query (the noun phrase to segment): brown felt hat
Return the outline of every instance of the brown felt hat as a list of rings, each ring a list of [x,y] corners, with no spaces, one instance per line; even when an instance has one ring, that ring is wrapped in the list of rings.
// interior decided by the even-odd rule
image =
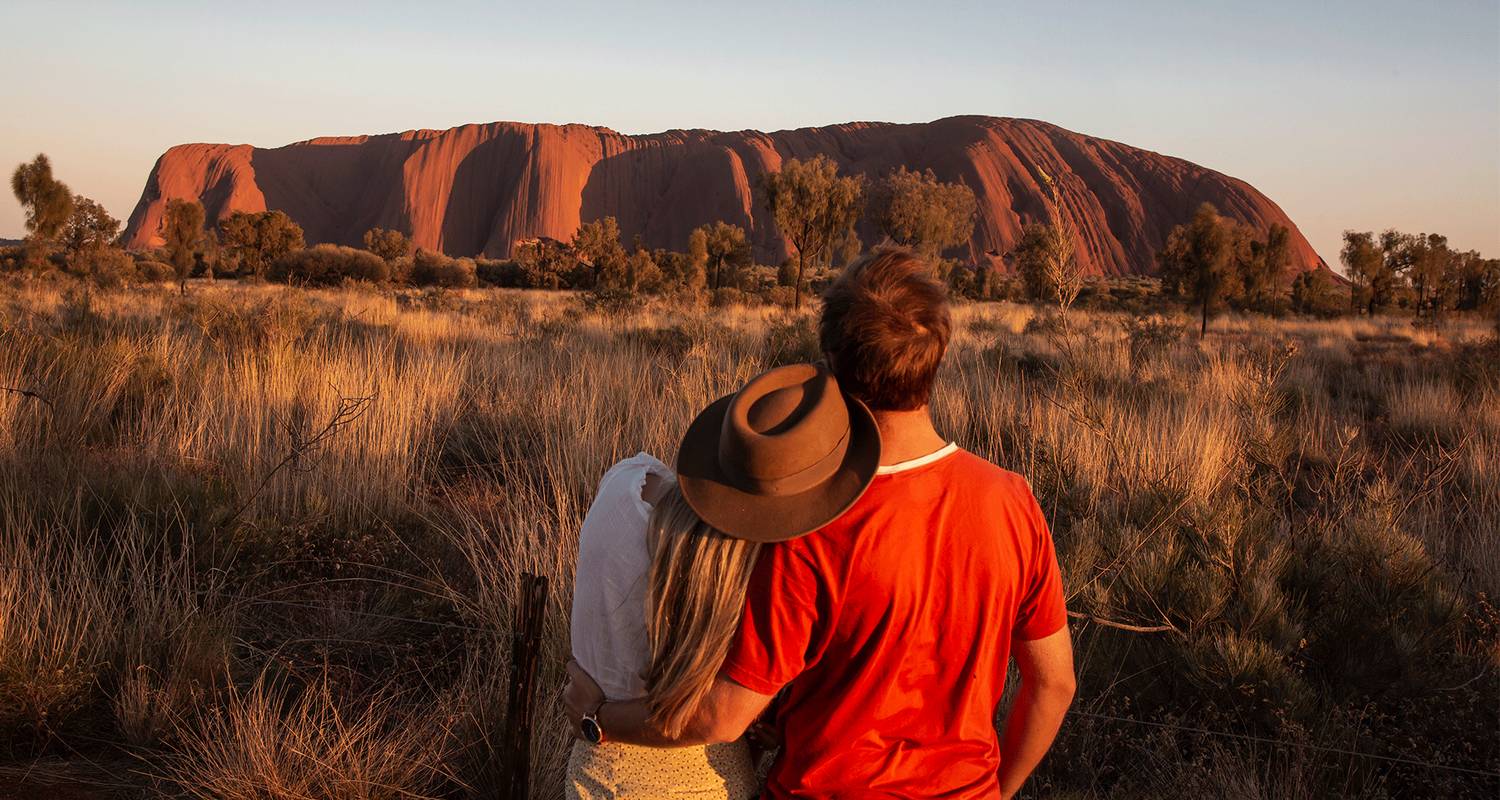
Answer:
[[[869,410],[858,400],[843,393],[831,373],[819,366],[800,364],[772,369],[752,379],[738,392],[716,400],[694,419],[683,439],[677,458],[678,481],[686,501],[706,523],[729,535],[757,542],[785,541],[806,534],[834,520],[857,501],[876,474],[880,450],[879,431]]]

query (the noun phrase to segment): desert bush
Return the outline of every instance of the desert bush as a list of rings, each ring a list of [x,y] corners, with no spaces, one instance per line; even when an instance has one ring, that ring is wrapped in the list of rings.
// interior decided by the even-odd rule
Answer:
[[[320,244],[310,248],[291,251],[273,261],[267,271],[267,278],[273,282],[302,284],[314,286],[331,286],[347,281],[379,283],[390,279],[390,267],[382,258],[368,251],[330,244]]]
[[[634,292],[619,288],[599,288],[585,293],[582,298],[583,306],[587,312],[611,316],[619,316],[637,313],[645,306],[644,299]]]
[[[345,697],[326,675],[303,686],[289,686],[261,676],[248,690],[231,692],[226,702],[182,724],[172,756],[165,764],[164,777],[192,797],[216,800],[291,800],[310,797],[331,800],[402,800],[437,797],[446,777],[441,761],[448,736],[420,706],[380,693],[366,698]]]
[[[474,286],[477,281],[475,260],[464,258],[455,259],[429,250],[419,249],[414,256],[409,281],[416,286],[432,286],[448,288],[465,288]]]
[[[820,361],[823,357],[815,318],[811,316],[794,316],[772,323],[766,339],[766,360],[769,367],[796,363],[806,363]]]
[[[475,262],[476,277],[478,285],[505,288],[526,288],[526,274],[519,264],[511,260],[502,260],[478,258]]]
[[[173,276],[173,269],[171,265],[162,261],[149,258],[137,258],[136,263],[136,269],[140,281],[150,283],[160,283],[170,280]]]
[[[1172,346],[1181,340],[1186,333],[1188,327],[1182,323],[1154,315],[1147,317],[1133,317],[1125,319],[1122,324],[1127,340],[1129,359],[1133,371],[1138,371],[1162,358]]]

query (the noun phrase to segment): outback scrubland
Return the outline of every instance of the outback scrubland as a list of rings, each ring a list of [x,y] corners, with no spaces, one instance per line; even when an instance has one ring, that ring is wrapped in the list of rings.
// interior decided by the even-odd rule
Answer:
[[[639,449],[670,457],[691,414],[769,365],[817,357],[812,310],[648,302],[600,303],[569,293],[485,289],[299,288],[231,283],[113,288],[12,276],[0,289],[0,604],[0,782],[42,787],[63,774],[85,774],[101,792],[231,798],[388,798],[494,796],[516,587],[522,571],[550,578],[533,753],[533,796],[556,797],[569,741],[554,697],[562,679],[577,529],[604,468]],[[933,405],[939,429],[968,449],[1027,476],[1052,523],[1070,599],[1081,692],[1055,748],[1026,790],[1028,797],[1493,797],[1500,773],[1500,614],[1494,607],[1500,564],[1500,346],[1494,325],[1468,316],[1431,323],[1379,316],[1332,320],[1223,316],[1201,340],[1193,318],[1076,310],[1064,316],[1010,303],[964,303]]]

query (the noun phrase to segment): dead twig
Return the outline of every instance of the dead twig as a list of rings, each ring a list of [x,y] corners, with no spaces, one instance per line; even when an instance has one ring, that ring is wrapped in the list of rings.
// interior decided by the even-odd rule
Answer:
[[[1068,617],[1086,620],[1095,624],[1124,631],[1138,633],[1161,633],[1166,632],[1181,633],[1176,627],[1169,624],[1155,625],[1139,625],[1121,622],[1100,617],[1083,612],[1073,611],[1068,611]]]
[[[314,434],[305,438],[289,427],[292,445],[286,456],[269,471],[238,509],[225,520],[224,525],[229,525],[247,511],[277,474],[290,465],[298,465],[301,459],[363,416],[376,395],[356,397],[340,396],[334,412],[326,424]]]
[[[5,386],[0,386],[0,391],[4,391],[13,393],[36,400],[46,405],[50,411],[55,411],[55,406],[48,398],[36,392],[31,390]]]

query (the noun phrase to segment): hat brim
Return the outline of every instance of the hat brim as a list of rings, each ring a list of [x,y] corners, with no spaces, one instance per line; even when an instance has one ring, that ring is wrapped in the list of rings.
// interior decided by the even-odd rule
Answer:
[[[734,486],[718,463],[718,444],[723,421],[734,395],[728,395],[712,403],[693,420],[684,436],[677,456],[678,483],[687,502],[704,521],[729,536],[768,544],[793,539],[820,528],[843,514],[861,497],[877,472],[880,450],[879,430],[870,411],[857,399],[844,395],[850,421],[850,442],[844,459],[828,478],[809,489],[792,495],[772,496],[748,493]]]

